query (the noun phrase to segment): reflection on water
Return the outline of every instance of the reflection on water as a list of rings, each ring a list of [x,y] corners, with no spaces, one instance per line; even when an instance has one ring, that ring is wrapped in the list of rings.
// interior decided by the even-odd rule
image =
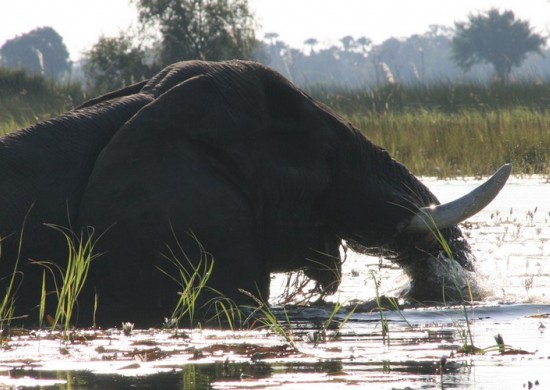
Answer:
[[[474,345],[487,350],[483,354],[469,355],[458,352],[469,341],[463,308],[411,309],[400,312],[386,312],[387,332],[383,330],[376,312],[357,312],[335,338],[327,342],[313,343],[310,334],[319,327],[311,328],[317,315],[326,318],[331,313],[318,309],[291,308],[286,311],[293,320],[296,350],[291,349],[277,334],[266,331],[226,331],[198,330],[188,331],[175,337],[175,331],[162,330],[136,331],[130,336],[124,336],[121,330],[83,332],[73,343],[62,343],[47,332],[13,336],[4,347],[0,363],[0,383],[11,387],[40,386],[44,388],[77,389],[145,389],[149,388],[202,389],[270,388],[275,389],[347,388],[354,384],[360,388],[393,389],[445,388],[452,389],[518,389],[530,382],[542,389],[550,387],[547,373],[550,369],[550,344],[546,330],[550,325],[550,305],[517,304],[502,306],[482,306],[467,308]],[[508,346],[504,354],[499,352],[494,338],[499,333]],[[283,309],[277,309],[276,314],[284,321]],[[337,316],[341,321],[347,313],[343,312]]]
[[[290,348],[280,336],[267,330],[234,331],[195,330],[176,333],[168,330],[136,330],[128,337],[119,330],[77,332],[70,343],[61,342],[57,334],[45,331],[14,333],[2,343],[0,355],[0,387],[15,388],[36,387],[62,389],[174,389],[233,389],[237,388],[302,389],[320,388],[425,389],[550,389],[550,299],[546,290],[550,283],[550,184],[514,179],[488,209],[468,222],[464,228],[478,259],[478,275],[487,292],[486,299],[472,307],[422,308],[383,312],[384,327],[376,305],[361,305],[335,338],[336,327],[329,328],[327,341],[318,342],[319,327],[330,314],[331,307],[287,308],[285,314],[281,308],[274,308],[284,327],[292,326],[292,336],[297,349]],[[399,268],[379,259],[353,255],[344,263],[342,288],[332,299],[339,302],[370,301],[375,295],[372,271],[380,283],[381,293],[390,295],[407,282]],[[466,192],[478,183],[447,181],[427,183],[442,200],[448,200]],[[464,345],[473,343],[485,353],[469,355],[458,352]],[[274,296],[285,286],[284,278],[276,276],[273,282]],[[494,337],[500,334],[506,345],[504,354],[499,351]],[[341,321],[346,318],[347,312],[343,311],[336,316]],[[286,324],[286,315],[291,318],[291,324]]]

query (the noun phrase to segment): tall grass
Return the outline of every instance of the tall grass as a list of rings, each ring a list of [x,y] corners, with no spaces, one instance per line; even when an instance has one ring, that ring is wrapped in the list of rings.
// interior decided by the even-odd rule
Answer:
[[[372,141],[388,150],[393,157],[404,164],[416,175],[446,177],[489,174],[504,162],[512,162],[515,174],[550,174],[550,83],[530,82],[521,82],[506,84],[498,83],[486,84],[445,84],[406,86],[394,84],[372,90],[343,88],[337,89],[309,88],[311,94],[343,116],[366,134]],[[35,76],[28,76],[19,71],[0,70],[0,136],[6,133],[69,109],[84,98],[82,90],[76,85],[59,86]]]
[[[84,94],[81,86],[75,82],[61,85],[37,75],[31,75],[19,69],[0,68],[0,135],[28,125],[39,120],[43,120],[70,109],[84,100]]]
[[[56,328],[61,322],[66,336],[71,326],[71,320],[73,317],[79,296],[86,282],[90,269],[91,262],[96,256],[94,253],[94,248],[96,241],[93,230],[88,232],[85,237],[83,232],[78,236],[66,229],[55,225],[48,225],[60,232],[65,237],[68,249],[67,262],[65,269],[55,263],[44,261],[35,263],[42,265],[45,269],[49,270],[53,278],[57,305],[55,313],[52,323],[52,328]],[[44,314],[44,310],[45,301],[43,292],[41,300],[40,312]],[[42,290],[44,293],[44,278]]]
[[[7,280],[7,283],[4,291],[2,291],[3,296],[0,300],[0,332],[7,326],[8,326],[14,317],[17,286],[17,277],[21,275],[19,269],[18,271],[20,258],[23,233],[20,234],[18,249],[18,253],[12,270],[10,276],[1,276]],[[1,260],[1,247],[2,243],[0,238],[0,262]]]
[[[383,114],[363,113],[355,113],[348,119],[375,143],[387,149],[392,156],[418,175],[444,177],[468,176],[486,174],[490,174],[503,163],[512,162],[516,174],[550,174],[550,111],[536,111],[524,108],[509,109],[485,112],[470,110],[455,114],[450,114],[437,111],[393,112]]]
[[[473,83],[452,84],[443,82],[437,84],[406,86],[399,84],[391,84],[373,89],[328,88],[318,87],[309,88],[309,92],[316,98],[346,116],[357,112],[374,113],[401,112],[421,109],[425,110],[456,114],[466,110],[486,111],[511,109],[521,107],[539,111],[548,109],[550,101],[550,83],[537,81],[533,82],[523,81],[512,83],[491,83],[487,84]]]
[[[3,292],[3,296],[0,301],[0,333],[5,327],[10,325],[12,319],[14,319],[16,296],[17,291],[19,286],[16,279],[18,277],[22,278],[23,274],[19,269],[19,265],[21,258],[24,234],[28,213],[27,213],[23,221],[19,235],[17,249],[17,253],[13,267],[9,275],[0,275],[0,278],[7,280],[6,286]],[[13,259],[2,259],[2,237],[0,237],[0,261],[10,261]],[[28,212],[33,208],[31,207]]]
[[[208,291],[215,294],[217,292],[206,285],[211,277],[215,262],[213,258],[204,248],[196,236],[190,234],[196,243],[199,250],[200,256],[196,262],[188,256],[178,240],[173,230],[177,248],[175,250],[167,246],[168,253],[162,253],[163,257],[168,260],[177,271],[177,275],[160,267],[156,268],[179,286],[178,298],[170,316],[166,321],[167,326],[178,328],[181,321],[185,316],[188,320],[190,325],[193,326],[197,309],[203,308],[197,306],[199,299],[204,292]]]
[[[387,149],[393,157],[403,163],[415,174],[442,177],[488,174],[505,162],[513,162],[515,174],[550,174],[550,84],[537,82],[519,82],[521,83],[465,84],[455,85],[442,83],[438,85],[405,87],[401,85],[390,85],[373,90],[355,90],[349,89],[325,90],[317,88],[310,91],[314,96],[339,113],[361,130],[375,143]]]

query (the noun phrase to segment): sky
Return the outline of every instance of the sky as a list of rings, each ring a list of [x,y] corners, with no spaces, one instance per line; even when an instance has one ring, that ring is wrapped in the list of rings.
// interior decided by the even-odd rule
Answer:
[[[283,41],[296,48],[302,48],[306,39],[314,37],[324,46],[337,44],[340,37],[351,35],[356,38],[365,36],[377,44],[390,37],[405,37],[415,34],[423,34],[434,24],[452,27],[455,21],[466,21],[469,14],[484,11],[493,7],[503,10],[513,10],[517,18],[529,21],[536,32],[545,36],[550,35],[550,0],[347,0],[248,0],[259,24],[258,38],[262,38],[265,32],[276,32]],[[62,37],[69,51],[72,60],[76,60],[102,36],[114,36],[136,27],[136,10],[129,0],[0,0],[0,46],[7,40],[42,26],[52,26]]]

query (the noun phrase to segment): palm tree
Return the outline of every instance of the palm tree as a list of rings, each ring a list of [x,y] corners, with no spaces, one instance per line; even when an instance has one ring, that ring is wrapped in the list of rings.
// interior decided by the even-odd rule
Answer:
[[[344,51],[347,52],[351,50],[354,46],[354,39],[352,36],[348,35],[341,38],[340,41],[342,44]]]
[[[366,55],[368,48],[368,47],[372,45],[372,41],[368,38],[363,36],[354,41],[356,44],[360,46],[362,51],[364,55]]]
[[[304,41],[304,43],[305,45],[309,46],[310,50],[310,56],[313,52],[314,54],[314,45],[315,47],[318,43],[318,40],[315,38],[310,38]]]

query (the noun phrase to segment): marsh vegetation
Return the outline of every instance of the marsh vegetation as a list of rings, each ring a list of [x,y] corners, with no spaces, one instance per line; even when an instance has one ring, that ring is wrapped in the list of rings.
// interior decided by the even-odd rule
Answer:
[[[310,88],[308,92],[348,120],[365,133],[372,141],[388,150],[392,156],[404,164],[417,176],[455,177],[487,175],[504,162],[512,162],[515,174],[550,174],[550,83],[521,82],[520,83],[470,84],[456,85],[448,84],[405,86],[394,84],[370,90]],[[30,77],[15,73],[0,78],[0,134],[7,133],[60,113],[81,103],[85,94],[73,85],[58,87],[37,77]]]

